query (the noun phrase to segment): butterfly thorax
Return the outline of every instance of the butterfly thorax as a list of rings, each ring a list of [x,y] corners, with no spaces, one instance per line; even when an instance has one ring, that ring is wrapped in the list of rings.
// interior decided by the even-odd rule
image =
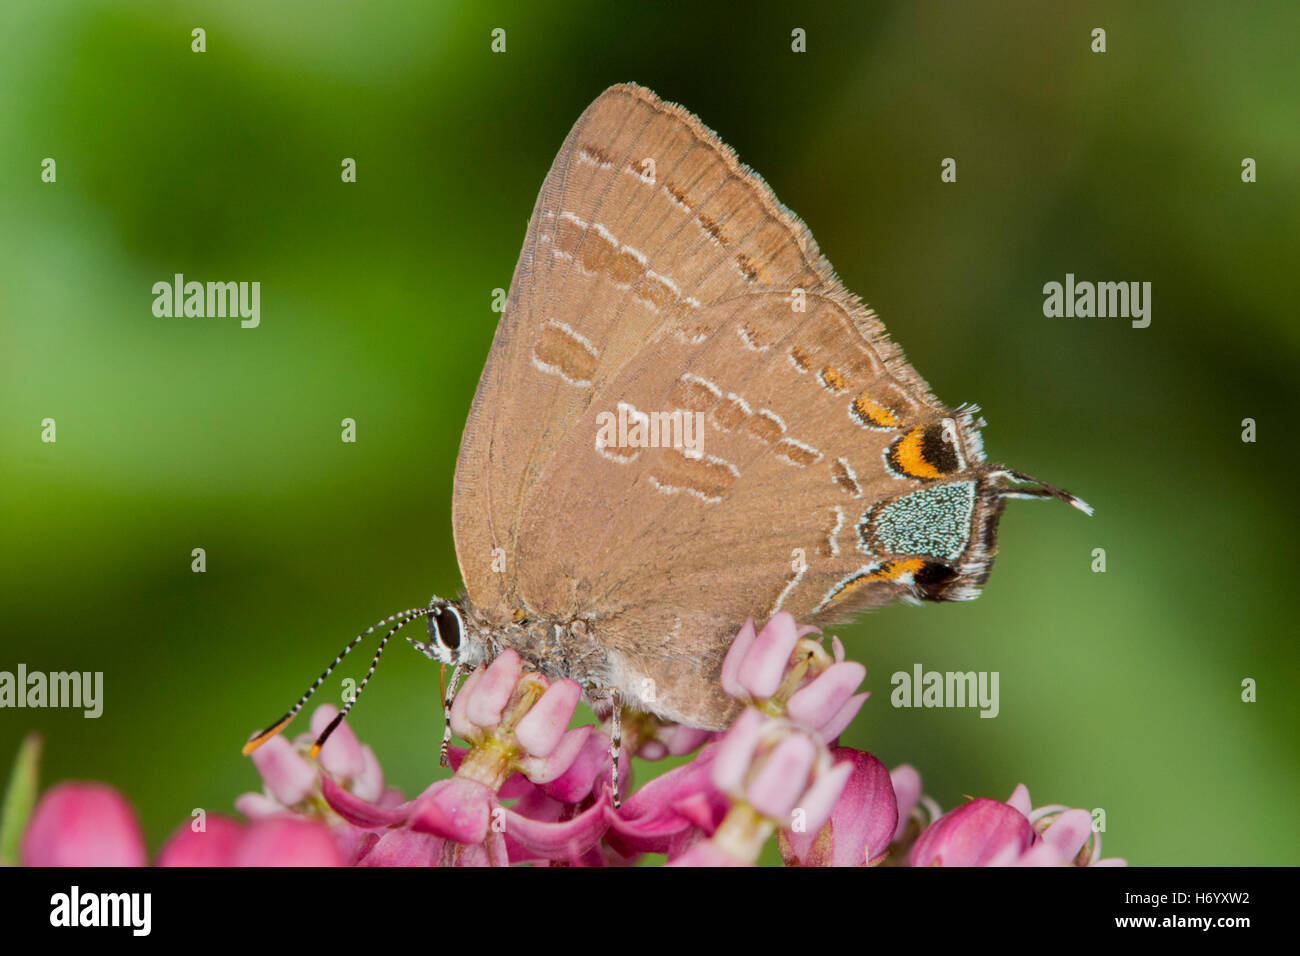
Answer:
[[[494,657],[507,648],[514,650],[526,665],[553,680],[568,678],[582,686],[590,699],[610,686],[608,651],[592,635],[592,628],[586,620],[580,618],[561,621],[525,619],[505,624],[493,622],[475,608],[466,597],[459,602],[465,625],[465,645],[461,650],[460,662],[471,666]]]

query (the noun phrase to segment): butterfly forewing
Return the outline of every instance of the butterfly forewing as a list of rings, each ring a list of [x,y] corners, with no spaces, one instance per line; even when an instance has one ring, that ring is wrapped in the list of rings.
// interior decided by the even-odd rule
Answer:
[[[539,195],[503,315],[469,416],[457,469],[454,520],[458,554],[471,600],[491,616],[504,616],[512,600],[516,570],[510,563],[528,485],[573,421],[592,401],[593,388],[633,359],[650,334],[665,324],[690,329],[699,310],[756,286],[819,288],[824,267],[803,226],[787,218],[763,183],[739,166],[731,152],[689,114],[634,85],[608,89],[578,120],[560,151]],[[493,570],[497,547],[506,553],[505,571]]]

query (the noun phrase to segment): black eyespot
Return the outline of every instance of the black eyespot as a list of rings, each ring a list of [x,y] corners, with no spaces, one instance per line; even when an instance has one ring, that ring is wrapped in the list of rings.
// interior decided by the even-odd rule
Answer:
[[[437,629],[439,641],[448,648],[454,650],[458,648],[461,642],[462,634],[461,618],[455,609],[449,606],[443,606],[435,612],[433,616]]]
[[[956,570],[947,564],[940,562],[926,562],[921,569],[914,574],[914,582],[921,592],[921,597],[926,600],[943,600],[943,594],[947,588],[957,576]]]
[[[921,457],[941,474],[951,474],[958,469],[959,463],[952,436],[948,434],[943,425],[930,425],[924,431],[922,440]]]

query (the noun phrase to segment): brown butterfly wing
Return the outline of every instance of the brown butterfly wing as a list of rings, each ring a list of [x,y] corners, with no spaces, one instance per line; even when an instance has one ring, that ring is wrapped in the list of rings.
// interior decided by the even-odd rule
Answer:
[[[781,608],[816,624],[841,619],[853,610],[926,595],[927,582],[946,585],[958,577],[967,546],[942,556],[924,539],[905,551],[887,550],[899,537],[872,517],[891,514],[917,492],[969,484],[972,497],[984,477],[977,457],[935,479],[893,471],[884,458],[916,425],[950,417],[967,446],[972,433],[967,418],[921,402],[890,374],[840,305],[822,296],[808,296],[806,312],[795,312],[788,293],[751,293],[700,312],[694,337],[666,328],[596,394],[595,400],[560,443],[526,503],[519,546],[519,592],[532,612],[551,619],[598,615],[592,629],[612,652],[614,679],[629,695],[649,685],[656,697],[647,704],[664,716],[702,726],[724,726],[733,704],[717,688],[717,671],[728,644],[747,615],[762,619]],[[600,416],[615,414],[621,403],[625,419],[656,412],[699,413],[704,424],[698,448],[603,446]],[[850,410],[862,395],[869,395],[880,419],[887,409],[897,426],[864,425]]]
[[[701,726],[721,726],[730,705],[715,684],[721,655],[745,616],[782,607],[810,620],[916,593],[915,575],[882,564],[883,555],[857,551],[849,533],[863,517],[857,505],[949,481],[955,472],[930,475],[920,438],[898,455],[899,437],[947,418],[961,447],[972,445],[973,422],[943,409],[867,309],[841,287],[804,226],[695,117],[636,86],[619,86],[603,94],[573,127],[543,187],[462,443],[453,513],[457,550],[470,600],[491,619],[503,622],[516,612],[562,620],[585,615],[610,651],[614,682],[630,693],[653,680],[648,709]],[[643,412],[700,411],[707,419],[699,457],[674,449],[595,448],[600,413],[616,413],[620,402]],[[494,556],[506,558],[504,570],[492,571]],[[827,600],[845,580],[853,587]],[[863,546],[879,547],[869,529]]]
[[[511,564],[529,486],[575,418],[589,406],[595,390],[633,357],[650,334],[666,323],[688,324],[699,310],[744,291],[755,283],[740,268],[761,262],[771,281],[819,289],[826,268],[805,228],[789,219],[763,184],[739,165],[730,151],[685,110],[665,103],[640,86],[624,85],[608,89],[583,113],[564,143],[539,194],[503,314],[466,424],[456,473],[453,520],[458,556],[471,601],[495,619],[503,620],[513,607],[517,568]],[[505,571],[493,572],[494,557],[507,556]]]

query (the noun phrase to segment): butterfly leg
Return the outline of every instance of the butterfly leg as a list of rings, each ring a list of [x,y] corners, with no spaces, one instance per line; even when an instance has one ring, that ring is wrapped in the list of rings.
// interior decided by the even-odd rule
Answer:
[[[449,767],[449,749],[452,733],[450,722],[450,716],[461,673],[461,665],[457,664],[453,669],[450,679],[444,693],[444,729],[440,746],[440,766]]]
[[[619,767],[622,742],[621,719],[621,704],[618,693],[615,689],[611,694],[612,709],[610,721],[611,734],[610,740],[612,804],[615,809],[619,808],[621,804],[619,785]]]

